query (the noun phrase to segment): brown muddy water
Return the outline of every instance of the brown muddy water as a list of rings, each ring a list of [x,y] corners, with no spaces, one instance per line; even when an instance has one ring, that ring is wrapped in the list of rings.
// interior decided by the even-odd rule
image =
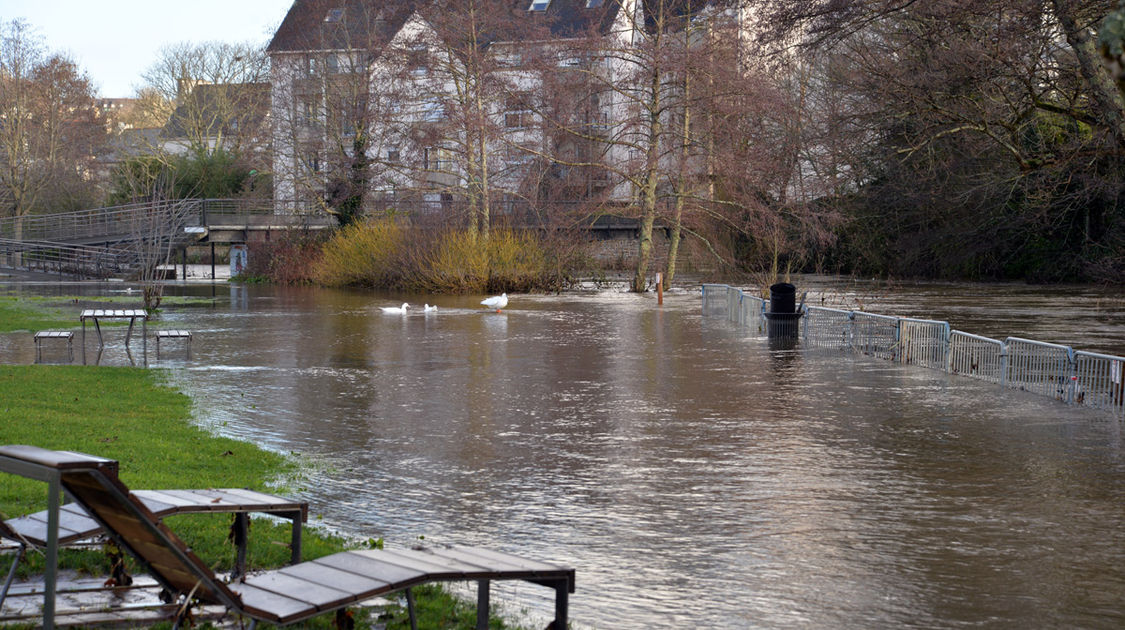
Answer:
[[[353,536],[385,538],[390,546],[417,541],[474,543],[577,567],[571,617],[576,628],[1125,627],[1125,459],[1120,421],[1038,397],[919,368],[830,353],[771,349],[726,321],[702,317],[698,286],[670,293],[660,308],[653,298],[610,289],[555,296],[514,296],[504,313],[484,312],[476,297],[406,296],[304,289],[192,285],[169,287],[170,292],[215,298],[195,307],[169,307],[160,317],[168,326],[195,332],[191,359],[162,347],[161,365],[194,400],[199,423],[278,451],[300,453],[313,463],[300,485],[317,522]],[[812,277],[795,282],[812,303],[950,321],[953,328],[994,337],[1019,336],[1117,355],[1125,354],[1125,302],[1117,291],[1078,287],[859,283]],[[495,584],[502,610],[529,627],[542,627],[551,606],[546,588]],[[30,333],[0,335],[0,362],[31,363],[35,356]],[[66,295],[121,289],[105,285],[8,285],[8,291]],[[110,330],[102,364],[125,364],[121,329]],[[387,316],[379,308],[403,302],[439,304],[437,312]]]

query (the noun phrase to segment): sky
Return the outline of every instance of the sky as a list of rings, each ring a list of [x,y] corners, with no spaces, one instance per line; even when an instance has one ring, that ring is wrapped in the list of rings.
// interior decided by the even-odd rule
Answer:
[[[66,53],[89,75],[98,95],[107,98],[131,97],[141,82],[141,74],[155,62],[162,47],[182,42],[205,42],[209,41],[266,43],[294,0],[193,0],[189,1],[141,0],[0,0],[0,22],[23,18],[43,40],[48,51]]]

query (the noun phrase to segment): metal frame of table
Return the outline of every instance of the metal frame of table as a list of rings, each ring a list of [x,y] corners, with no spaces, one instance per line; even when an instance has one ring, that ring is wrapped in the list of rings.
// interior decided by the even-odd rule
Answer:
[[[98,336],[99,349],[104,347],[104,340],[100,329],[99,320],[104,319],[129,319],[129,324],[125,340],[125,345],[128,350],[132,332],[137,319],[142,320],[142,342],[144,359],[147,365],[147,326],[148,312],[143,309],[125,309],[121,310],[99,309],[89,309],[81,311],[80,320],[82,327],[82,344],[83,364],[86,364],[86,319],[92,319]]]

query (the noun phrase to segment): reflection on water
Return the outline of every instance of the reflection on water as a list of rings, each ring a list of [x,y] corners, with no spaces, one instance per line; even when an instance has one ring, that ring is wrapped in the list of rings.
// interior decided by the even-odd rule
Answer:
[[[1042,399],[928,371],[829,353],[770,349],[765,340],[745,338],[727,322],[702,318],[696,293],[669,294],[662,309],[651,298],[618,293],[518,297],[500,314],[479,309],[479,297],[438,299],[440,311],[387,316],[378,307],[401,303],[403,296],[233,287],[210,307],[167,310],[169,326],[194,330],[193,359],[167,361],[176,383],[194,397],[200,422],[279,450],[304,453],[323,463],[302,492],[325,522],[349,533],[405,545],[416,539],[480,544],[577,566],[578,590],[571,602],[576,627],[621,628],[871,627],[996,625],[1114,627],[1125,623],[1125,470],[1119,422]],[[515,613],[527,606],[537,621],[551,606],[546,588],[506,585],[498,589]]]

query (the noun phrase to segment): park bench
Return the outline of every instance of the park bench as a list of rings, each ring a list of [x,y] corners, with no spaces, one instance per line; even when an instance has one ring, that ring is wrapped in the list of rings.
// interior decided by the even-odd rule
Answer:
[[[191,331],[178,329],[174,330],[159,330],[156,334],[156,358],[159,359],[160,355],[160,343],[162,339],[181,339],[185,340],[186,355],[189,359],[191,355],[191,345],[192,335]]]
[[[37,331],[34,336],[34,341],[36,349],[36,362],[40,361],[42,353],[42,344],[44,340],[53,339],[66,339],[68,360],[73,360],[73,349],[72,345],[74,333],[71,331],[46,330],[48,331]]]

